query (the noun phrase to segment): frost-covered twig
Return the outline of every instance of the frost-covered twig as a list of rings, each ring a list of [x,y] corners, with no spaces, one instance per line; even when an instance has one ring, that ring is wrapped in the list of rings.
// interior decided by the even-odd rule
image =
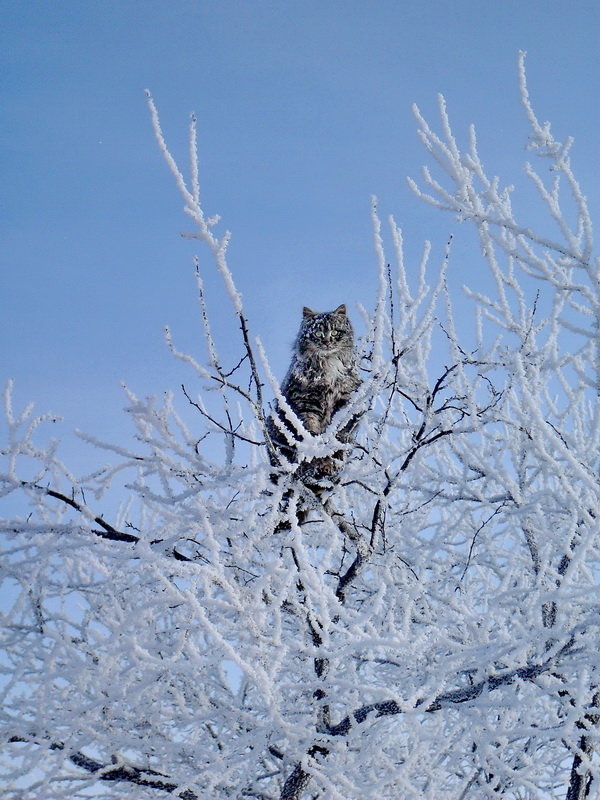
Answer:
[[[420,134],[438,173],[425,172],[428,197],[476,228],[479,244],[469,257],[488,269],[457,303],[454,259],[462,246],[460,229],[439,247],[439,270],[432,269],[432,245],[412,264],[394,218],[383,226],[372,203],[376,298],[372,313],[360,306],[362,385],[319,436],[310,434],[283,396],[264,347],[251,331],[227,261],[229,234],[216,235],[217,218],[204,215],[194,117],[190,124],[188,180],[168,151],[151,97],[150,106],[156,138],[196,229],[190,237],[205,246],[224,284],[233,320],[229,338],[215,324],[201,275],[196,273],[204,356],[182,353],[166,335],[172,353],[197,383],[181,375],[182,391],[146,398],[124,390],[135,444],[81,438],[108,462],[79,478],[59,459],[55,417],[18,410],[6,392],[7,443],[2,448],[0,498],[12,510],[0,524],[3,656],[0,665],[0,728],[7,753],[2,776],[5,797],[56,798],[165,796],[225,798],[400,797],[410,800],[479,797],[489,790],[564,800],[588,790],[598,778],[597,704],[600,412],[599,294],[588,212],[569,160],[570,141],[560,146],[533,113],[521,65],[521,92],[535,150],[553,167],[550,181],[527,168],[553,232],[520,219],[516,194],[483,168],[473,128],[464,150],[452,131],[443,100],[439,134],[419,116]],[[302,478],[306,463],[339,452],[343,452],[337,479],[314,486]],[[297,456],[289,459],[274,446],[264,414],[270,397],[282,411],[273,424]],[[336,438],[359,418],[355,442]],[[231,339],[238,341],[236,356],[221,357]],[[466,315],[474,307],[472,337]]]

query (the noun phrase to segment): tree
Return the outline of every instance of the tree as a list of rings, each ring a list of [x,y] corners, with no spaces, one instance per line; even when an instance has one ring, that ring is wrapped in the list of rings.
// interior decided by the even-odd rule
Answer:
[[[9,443],[3,450],[2,495],[18,495],[29,503],[27,517],[3,521],[4,642],[1,722],[6,759],[6,797],[19,798],[24,775],[28,777],[27,798],[144,797],[362,800],[366,798],[585,798],[598,774],[596,752],[599,719],[598,522],[600,260],[592,257],[592,229],[586,202],[570,167],[569,142],[560,143],[532,111],[520,58],[521,97],[531,130],[529,146],[549,167],[549,177],[525,166],[556,233],[536,233],[512,211],[511,192],[483,170],[473,128],[465,151],[455,143],[442,97],[440,135],[416,112],[421,140],[437,165],[438,177],[426,169],[417,196],[473,226],[495,293],[467,290],[476,319],[476,341],[469,346],[457,335],[446,268],[452,258],[450,243],[440,273],[427,279],[427,246],[414,280],[404,262],[401,231],[389,220],[395,265],[389,266],[375,203],[373,221],[379,272],[379,296],[360,343],[363,384],[324,434],[311,437],[288,409],[289,423],[298,434],[295,463],[284,458],[268,437],[269,398],[286,408],[262,346],[253,336],[227,262],[228,233],[218,237],[200,202],[194,118],[190,128],[191,176],[188,184],[166,147],[152,99],[148,98],[158,142],[185,201],[185,208],[225,283],[239,328],[240,359],[225,365],[213,339],[201,276],[197,280],[207,354],[205,365],[172,347],[205,387],[199,393],[183,387],[185,410],[177,411],[174,397],[141,399],[129,393],[127,411],[136,428],[137,447],[104,444],[116,463],[77,480],[59,460],[56,445],[43,439],[44,418],[14,411],[6,391]],[[336,432],[360,415],[357,443],[348,443],[341,475],[318,486],[303,482],[302,463],[340,450]],[[114,485],[129,498],[111,523],[98,510]],[[218,437],[224,442],[224,455],[210,444]]]

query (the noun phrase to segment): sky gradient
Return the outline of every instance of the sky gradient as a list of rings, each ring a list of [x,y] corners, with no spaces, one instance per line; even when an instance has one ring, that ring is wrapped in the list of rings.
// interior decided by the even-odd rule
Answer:
[[[216,334],[227,344],[237,333],[207,251],[179,236],[190,228],[177,192],[153,139],[143,90],[152,90],[169,145],[177,157],[186,158],[188,113],[197,113],[202,193],[207,214],[218,213],[233,235],[229,262],[242,293],[253,333],[262,337],[276,373],[283,376],[304,304],[324,311],[346,302],[352,314],[357,302],[371,307],[376,287],[370,219],[370,196],[377,194],[383,216],[392,212],[404,231],[408,258],[416,262],[425,238],[433,241],[432,267],[440,262],[453,221],[413,199],[405,176],[417,177],[426,157],[415,134],[412,102],[436,125],[436,94],[444,93],[456,135],[464,141],[468,124],[475,123],[485,163],[507,183],[521,183],[528,127],[518,97],[517,52],[526,49],[530,93],[539,118],[551,120],[557,136],[574,135],[573,162],[595,218],[600,210],[600,179],[597,153],[600,76],[600,7],[595,0],[398,1],[194,0],[3,0],[0,4],[3,196],[0,301],[5,339],[0,365],[0,379],[15,378],[18,404],[34,400],[38,409],[65,416],[65,431],[78,427],[112,441],[127,435],[120,380],[142,395],[177,388],[189,375],[164,346],[163,326],[170,325],[179,348],[202,355],[192,257],[200,255]],[[476,254],[451,266],[451,280],[477,285],[479,263]]]

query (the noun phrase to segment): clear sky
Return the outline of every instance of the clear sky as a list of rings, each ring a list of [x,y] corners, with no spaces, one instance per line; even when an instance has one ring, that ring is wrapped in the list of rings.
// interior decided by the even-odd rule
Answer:
[[[382,214],[393,213],[404,231],[409,257],[415,259],[425,237],[434,240],[433,264],[440,260],[453,222],[413,199],[404,177],[417,175],[425,157],[416,136],[411,104],[415,101],[434,122],[437,92],[444,92],[457,136],[463,137],[469,123],[476,123],[484,161],[507,182],[520,182],[527,130],[518,97],[517,52],[526,49],[530,91],[539,117],[551,120],[558,135],[574,135],[573,161],[596,217],[600,207],[598,143],[600,82],[600,4],[593,0],[141,0],[0,0],[0,44],[2,189],[0,302],[3,334],[0,379],[16,378],[16,399],[65,416],[67,424],[113,440],[125,435],[120,380],[142,395],[176,387],[190,376],[163,346],[163,326],[169,323],[180,348],[201,352],[192,258],[200,254],[219,335],[236,336],[206,252],[178,235],[189,228],[180,198],[154,143],[144,96],[146,87],[153,92],[167,138],[177,156],[185,157],[189,111],[198,114],[203,197],[208,214],[219,213],[233,235],[230,258],[254,333],[262,338],[281,377],[304,304],[321,310],[372,302],[375,288],[369,209],[371,193],[378,195]],[[452,267],[456,281],[477,284],[477,255]]]

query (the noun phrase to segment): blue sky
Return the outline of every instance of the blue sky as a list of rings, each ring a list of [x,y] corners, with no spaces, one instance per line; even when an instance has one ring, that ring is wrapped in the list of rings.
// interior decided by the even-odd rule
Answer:
[[[78,427],[112,440],[126,435],[120,380],[142,395],[176,387],[189,376],[163,345],[163,326],[169,323],[180,348],[201,353],[192,258],[200,254],[217,332],[227,342],[236,333],[206,252],[178,235],[189,228],[174,184],[154,145],[143,89],[152,90],[168,141],[177,156],[186,157],[188,112],[198,115],[202,192],[208,214],[219,213],[233,235],[230,258],[254,333],[262,337],[278,374],[283,375],[303,304],[322,309],[372,303],[375,285],[369,210],[371,193],[378,195],[382,214],[393,213],[404,231],[409,257],[415,261],[425,238],[434,241],[432,266],[440,260],[454,222],[413,199],[404,177],[417,175],[425,157],[416,136],[411,104],[415,101],[434,122],[437,92],[444,92],[458,138],[475,122],[485,162],[507,182],[520,183],[527,129],[517,93],[517,52],[526,49],[530,91],[539,117],[551,120],[558,135],[574,135],[573,161],[594,214],[600,210],[598,135],[600,72],[600,5],[594,0],[457,0],[383,1],[271,0],[2,0],[0,7],[2,186],[0,301],[4,335],[0,379],[16,378],[16,399],[65,416],[67,429]],[[466,280],[477,286],[478,260],[475,253],[452,268],[457,286]]]

